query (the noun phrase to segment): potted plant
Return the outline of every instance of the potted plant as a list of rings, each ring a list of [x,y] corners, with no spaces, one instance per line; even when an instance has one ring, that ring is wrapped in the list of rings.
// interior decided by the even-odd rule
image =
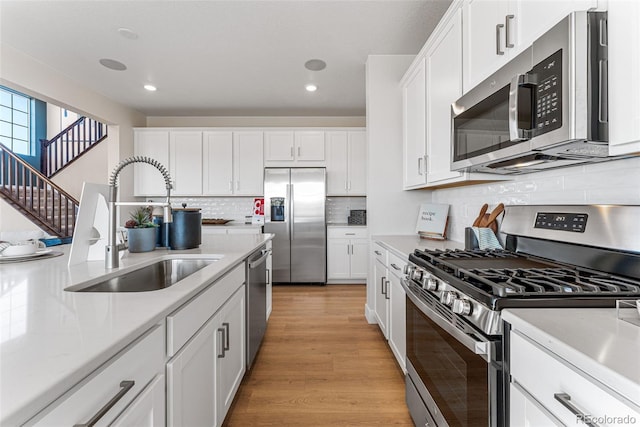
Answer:
[[[125,228],[127,228],[128,240],[128,249],[131,253],[154,251],[156,244],[156,229],[157,225],[153,223],[152,208],[148,206],[138,208],[130,214],[130,218],[125,224]]]

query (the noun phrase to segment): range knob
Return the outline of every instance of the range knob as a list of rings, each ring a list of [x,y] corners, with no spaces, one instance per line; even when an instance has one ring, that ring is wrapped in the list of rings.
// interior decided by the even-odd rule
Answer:
[[[425,280],[425,288],[430,291],[437,291],[438,289],[438,281],[434,277],[430,277]]]
[[[412,273],[412,278],[414,281],[421,282],[424,275],[424,271],[418,268],[415,268]]]
[[[472,311],[472,305],[470,301],[469,300],[456,298],[453,302],[452,311],[457,314],[464,315],[470,315]]]
[[[413,266],[409,264],[405,264],[403,269],[403,273],[406,275],[410,276],[412,271],[413,271],[414,267]]]
[[[440,302],[445,305],[450,306],[452,305],[457,296],[454,291],[445,291],[441,294],[440,298]]]

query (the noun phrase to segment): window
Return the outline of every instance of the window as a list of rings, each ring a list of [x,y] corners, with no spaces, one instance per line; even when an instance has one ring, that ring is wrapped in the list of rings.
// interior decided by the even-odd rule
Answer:
[[[17,154],[31,155],[30,130],[30,109],[31,99],[25,96],[0,87],[0,143],[1,143]]]

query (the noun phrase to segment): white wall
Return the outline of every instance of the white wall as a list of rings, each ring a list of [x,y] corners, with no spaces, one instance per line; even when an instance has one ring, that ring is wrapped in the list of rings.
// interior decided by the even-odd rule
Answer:
[[[98,162],[83,169],[92,171],[90,178],[107,176],[120,160],[133,154],[133,133],[132,128],[145,126],[147,120],[144,115],[77,84],[62,74],[7,45],[0,44],[0,84],[47,102],[99,120],[109,125],[109,138],[100,144],[105,144],[106,154]],[[120,193],[123,200],[133,197],[133,177],[132,168],[127,168],[131,170],[124,170],[120,178]],[[0,229],[10,229],[14,226],[5,214],[0,219]],[[80,175],[80,167],[72,179],[81,182],[86,178]]]
[[[550,204],[623,204],[640,205],[640,158],[632,158],[582,166],[577,166],[518,176],[509,181],[437,190],[433,192],[433,203],[450,203],[450,240],[464,242],[464,228],[471,225],[483,203],[488,203],[491,209],[499,203],[519,205]]]
[[[307,117],[303,116],[293,117],[249,117],[215,116],[189,117],[166,117],[147,117],[147,127],[256,127],[365,127],[365,118],[356,116],[352,117]]]
[[[368,144],[367,223],[370,235],[414,234],[419,204],[431,201],[431,193],[427,191],[403,191],[402,96],[399,82],[414,58],[414,55],[369,55],[366,65],[366,102],[367,120],[366,124]]]

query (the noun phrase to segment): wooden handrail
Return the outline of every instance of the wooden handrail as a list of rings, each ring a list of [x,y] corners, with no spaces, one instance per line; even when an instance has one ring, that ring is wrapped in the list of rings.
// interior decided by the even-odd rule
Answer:
[[[34,222],[52,234],[62,237],[69,237],[73,235],[79,202],[73,197],[24,160],[15,154],[6,146],[0,143],[0,195]],[[41,196],[41,191],[45,191],[44,202]]]
[[[50,140],[41,140],[41,170],[46,176],[50,178],[107,137],[107,126],[101,122],[83,116],[70,125]]]

